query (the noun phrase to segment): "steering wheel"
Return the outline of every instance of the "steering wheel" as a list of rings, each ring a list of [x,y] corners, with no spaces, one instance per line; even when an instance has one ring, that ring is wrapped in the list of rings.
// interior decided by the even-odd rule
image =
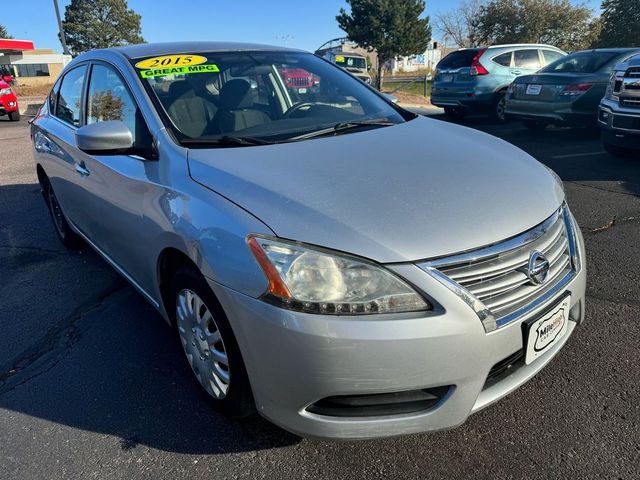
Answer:
[[[283,119],[287,118],[291,118],[291,116],[297,112],[302,110],[305,109],[307,110],[316,105],[312,102],[301,102],[296,104],[295,104],[291,107],[285,112],[284,113],[282,117]]]

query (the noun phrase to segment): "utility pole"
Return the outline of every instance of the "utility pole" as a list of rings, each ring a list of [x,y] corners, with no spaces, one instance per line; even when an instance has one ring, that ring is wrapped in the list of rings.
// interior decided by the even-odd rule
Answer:
[[[63,50],[63,52],[66,56],[70,54],[67,46],[66,41],[65,35],[61,19],[57,0],[53,0],[56,15],[59,28],[60,39],[62,44]]]

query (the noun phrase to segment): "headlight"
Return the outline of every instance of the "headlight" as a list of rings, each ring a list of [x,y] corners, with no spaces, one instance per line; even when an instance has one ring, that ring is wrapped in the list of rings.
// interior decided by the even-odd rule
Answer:
[[[618,101],[619,99],[618,95],[622,82],[618,78],[618,71],[612,71],[605,95],[605,98],[609,100]]]
[[[422,311],[431,309],[430,304],[408,284],[383,267],[372,262],[347,255],[307,246],[258,236],[249,236],[248,241],[249,247],[268,279],[269,285],[263,297],[267,301],[288,309],[311,313],[347,315]]]

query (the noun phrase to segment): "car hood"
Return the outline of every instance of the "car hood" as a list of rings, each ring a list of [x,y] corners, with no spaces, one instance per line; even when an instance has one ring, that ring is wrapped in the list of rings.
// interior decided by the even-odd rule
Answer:
[[[481,132],[447,123],[421,117],[395,126],[292,143],[254,147],[189,150],[189,169],[194,180],[226,197],[262,220],[279,237],[310,243],[359,255],[384,263],[412,261],[451,254],[499,242],[536,226],[558,209],[564,198],[562,187],[550,171],[518,148]]]

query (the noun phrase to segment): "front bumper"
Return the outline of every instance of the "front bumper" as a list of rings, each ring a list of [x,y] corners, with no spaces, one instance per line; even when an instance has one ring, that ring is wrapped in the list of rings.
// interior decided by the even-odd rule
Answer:
[[[640,109],[634,109],[630,108],[622,109],[617,108],[615,102],[607,101],[603,101],[599,107],[598,118],[598,122],[603,132],[604,139],[609,143],[620,147],[640,150]]]
[[[5,115],[15,111],[19,108],[17,100],[14,98],[0,98],[0,115]]]
[[[427,314],[383,315],[372,317],[324,316],[299,313],[278,308],[209,281],[228,315],[242,352],[259,413],[292,433],[308,437],[340,439],[362,439],[450,429],[463,423],[469,415],[491,404],[520,386],[542,369],[558,352],[584,318],[586,272],[584,266],[563,291],[521,319],[488,334],[474,311],[453,292],[415,265],[395,265],[392,269],[437,301],[439,306]],[[306,409],[315,402],[332,396],[376,394],[434,388],[442,386],[454,386],[434,407],[418,413],[361,417],[336,417],[311,413]],[[530,365],[519,362],[499,377],[487,383],[487,377],[494,366],[523,348],[522,322],[539,315],[563,297],[566,291],[571,293],[571,309],[569,330],[563,341]],[[578,241],[580,256],[584,259],[584,247],[581,236]]]

